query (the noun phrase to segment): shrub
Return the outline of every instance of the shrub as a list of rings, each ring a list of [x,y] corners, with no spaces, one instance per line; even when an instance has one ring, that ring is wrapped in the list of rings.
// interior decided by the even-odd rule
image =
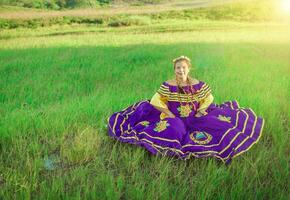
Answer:
[[[125,17],[120,16],[119,17],[115,17],[110,20],[108,24],[108,26],[117,27],[123,26],[140,25],[146,25],[150,24],[150,18],[145,16],[123,16]]]

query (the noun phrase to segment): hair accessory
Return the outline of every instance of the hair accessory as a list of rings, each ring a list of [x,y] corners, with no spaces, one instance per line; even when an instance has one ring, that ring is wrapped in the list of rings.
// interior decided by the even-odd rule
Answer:
[[[180,60],[184,59],[190,62],[191,60],[186,56],[183,55],[174,59],[173,60],[172,62],[174,63]]]

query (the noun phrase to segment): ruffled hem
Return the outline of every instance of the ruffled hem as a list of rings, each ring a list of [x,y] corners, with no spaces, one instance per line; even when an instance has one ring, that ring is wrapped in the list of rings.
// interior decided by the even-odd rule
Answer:
[[[187,160],[193,157],[199,158],[204,157],[215,157],[227,165],[234,158],[249,150],[254,144],[258,142],[261,137],[264,125],[264,119],[256,115],[252,109],[248,108],[241,108],[236,100],[232,101],[228,101],[221,104],[212,104],[206,109],[207,115],[199,118],[191,117],[182,119],[177,117],[171,118],[160,119],[160,112],[151,105],[149,100],[137,102],[136,103],[114,114],[108,118],[108,132],[110,136],[122,142],[129,143],[143,147],[154,155],[159,154],[163,156],[173,156],[183,160]]]

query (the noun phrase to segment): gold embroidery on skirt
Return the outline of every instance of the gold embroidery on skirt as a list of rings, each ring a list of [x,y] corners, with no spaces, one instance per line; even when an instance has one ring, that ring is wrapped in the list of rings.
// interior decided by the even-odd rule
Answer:
[[[206,132],[204,131],[195,131],[191,133],[190,134],[190,139],[193,141],[198,144],[207,144],[212,140],[212,136]]]
[[[142,121],[138,123],[140,123],[140,124],[147,127],[148,125],[149,127],[149,121]]]
[[[160,132],[166,129],[169,125],[166,120],[162,120],[157,123],[155,129],[154,127],[154,131]]]
[[[218,118],[219,120],[231,123],[231,117],[227,117],[222,115],[219,115]]]

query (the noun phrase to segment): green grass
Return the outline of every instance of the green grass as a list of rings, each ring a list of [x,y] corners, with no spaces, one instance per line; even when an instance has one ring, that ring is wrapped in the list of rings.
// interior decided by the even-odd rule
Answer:
[[[289,27],[283,24],[263,23],[258,24],[229,22],[170,20],[163,23],[147,26],[136,26],[120,28],[100,28],[86,26],[45,28],[5,30],[0,32],[0,86],[0,199],[6,199],[188,199],[289,199],[288,189],[289,165],[289,80],[290,32]],[[225,166],[211,158],[183,161],[168,157],[153,156],[143,148],[119,142],[109,137],[105,126],[107,117],[139,100],[150,99],[163,81],[173,76],[171,59],[183,54],[190,57],[196,69],[190,75],[206,82],[211,86],[216,103],[237,99],[242,107],[249,107],[265,119],[265,126],[261,140],[247,152],[234,159],[231,165]],[[68,147],[63,138],[69,134],[77,135],[88,129],[91,137],[100,141],[98,148],[85,141],[80,141],[86,146],[88,162],[52,171],[44,170],[43,161],[51,152]]]

